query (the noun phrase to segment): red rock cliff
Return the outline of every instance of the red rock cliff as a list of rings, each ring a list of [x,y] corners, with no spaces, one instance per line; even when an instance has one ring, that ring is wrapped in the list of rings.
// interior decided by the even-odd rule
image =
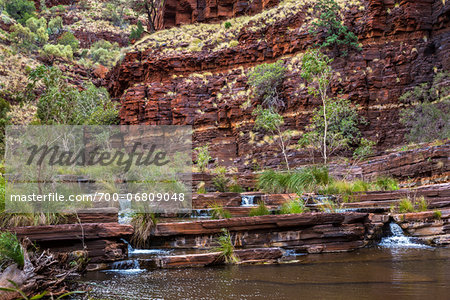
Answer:
[[[276,145],[267,141],[262,134],[255,132],[251,112],[258,102],[252,98],[247,82],[247,74],[254,65],[283,58],[289,70],[283,85],[283,96],[287,105],[283,113],[286,127],[301,131],[308,124],[310,114],[320,103],[308,95],[305,83],[300,76],[300,56],[314,42],[308,32],[309,12],[313,9],[307,0],[294,2],[297,9],[289,7],[280,9],[283,3],[263,13],[259,19],[252,19],[242,27],[232,24],[238,32],[229,31],[217,36],[218,25],[201,25],[162,31],[139,42],[111,72],[109,89],[114,96],[121,97],[121,119],[123,124],[190,124],[195,127],[194,142],[198,144],[210,143],[215,157],[224,162],[238,161],[240,165],[249,167],[253,164],[276,165],[282,161]],[[354,103],[361,105],[361,113],[369,122],[362,130],[365,137],[376,141],[380,149],[403,143],[404,128],[399,124],[398,111],[402,104],[397,100],[404,91],[420,83],[430,81],[437,70],[450,70],[450,4],[441,0],[401,1],[397,5],[391,0],[365,0],[344,8],[345,23],[357,34],[363,50],[359,52],[351,52],[347,58],[336,58],[332,65],[336,72],[332,89],[333,93],[340,91]],[[192,29],[199,28],[214,37],[210,42],[191,38],[191,42],[184,42],[185,36]],[[301,164],[306,154],[292,149],[289,155],[294,164]]]

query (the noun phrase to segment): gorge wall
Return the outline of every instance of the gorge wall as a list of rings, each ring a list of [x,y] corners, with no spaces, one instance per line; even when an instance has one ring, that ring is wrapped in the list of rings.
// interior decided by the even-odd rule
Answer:
[[[288,70],[282,88],[282,96],[287,106],[283,112],[286,128],[297,130],[292,145],[308,124],[312,111],[320,105],[319,101],[308,95],[306,82],[300,77],[302,53],[317,42],[308,32],[314,3],[308,0],[300,1],[285,0],[278,5],[252,17],[243,17],[233,20],[231,29],[225,30],[223,24],[199,24],[163,30],[136,43],[122,61],[107,76],[108,87],[113,96],[120,97],[121,105],[120,117],[122,124],[183,124],[194,125],[194,145],[210,144],[211,153],[223,164],[234,164],[246,169],[264,166],[276,166],[283,161],[276,145],[263,133],[254,130],[252,111],[259,104],[247,83],[247,75],[255,65],[282,59]],[[358,104],[360,114],[369,122],[361,128],[363,136],[377,143],[378,151],[404,143],[404,128],[399,122],[399,109],[404,106],[398,99],[405,91],[423,82],[430,82],[438,70],[450,70],[450,5],[448,1],[434,0],[414,1],[366,0],[350,2],[340,1],[346,24],[358,36],[362,51],[351,51],[347,57],[336,57],[332,51],[334,75],[332,89],[334,95],[340,93],[354,104]],[[300,165],[308,161],[308,154],[291,146],[288,155],[293,165]],[[238,1],[227,1],[237,6]]]
[[[181,1],[175,0],[166,0],[161,12],[162,16],[161,21],[160,28],[170,28],[174,26],[199,22],[215,22],[226,19],[248,14],[254,14],[274,5],[278,4],[279,0],[185,0]]]

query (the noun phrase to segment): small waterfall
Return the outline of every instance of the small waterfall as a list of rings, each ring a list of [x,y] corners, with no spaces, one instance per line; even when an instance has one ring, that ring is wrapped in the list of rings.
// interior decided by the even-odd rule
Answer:
[[[241,206],[253,206],[255,205],[254,202],[255,195],[243,195],[242,198],[241,202]]]
[[[389,223],[390,229],[392,235],[387,237],[382,238],[381,242],[379,244],[380,246],[388,248],[430,248],[432,247],[426,245],[420,244],[415,242],[413,238],[405,236],[401,227],[397,224],[393,222]]]
[[[111,272],[111,271],[116,272],[123,272],[128,273],[139,272],[143,271],[140,267],[139,261],[137,260],[125,260],[121,261],[118,261],[113,263],[108,271]]]

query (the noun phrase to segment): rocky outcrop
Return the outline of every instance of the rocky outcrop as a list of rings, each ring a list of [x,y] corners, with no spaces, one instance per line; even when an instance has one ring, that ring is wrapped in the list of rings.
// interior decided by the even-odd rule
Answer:
[[[412,185],[420,185],[433,183],[446,182],[450,181],[450,141],[440,145],[424,145],[419,148],[402,151],[393,151],[389,153],[371,158],[354,166],[342,165],[330,165],[330,172],[337,177],[373,179],[380,176],[390,176],[408,182]]]
[[[170,27],[199,22],[215,22],[227,19],[244,15],[251,15],[260,12],[265,9],[275,5],[280,1],[276,0],[181,0],[166,0],[160,15],[162,15],[161,22],[158,27],[161,28],[172,28]]]
[[[394,215],[394,219],[408,235],[416,238],[428,244],[436,246],[450,246],[450,209],[443,210],[429,211],[424,212],[400,214]]]
[[[270,215],[255,217],[247,217],[178,223],[158,223],[151,235],[150,242],[151,246],[175,248],[200,248],[207,249],[217,245],[217,238],[223,227],[229,230],[235,247],[240,248],[277,247],[287,248],[302,252],[315,253],[327,252],[348,251],[364,246],[381,234],[382,222],[372,222],[372,215],[361,213],[302,213],[304,214],[281,215]]]
[[[283,58],[288,69],[282,88],[282,96],[286,102],[286,108],[283,113],[286,128],[302,131],[308,123],[310,114],[320,103],[307,94],[307,87],[300,76],[299,56],[315,42],[308,32],[308,3],[305,8],[294,15],[265,25],[253,23],[242,27],[237,37],[237,44],[212,50],[210,45],[206,45],[199,51],[169,51],[171,40],[166,43],[156,41],[149,46],[137,45],[111,73],[109,89],[113,95],[121,97],[122,105],[120,115],[123,124],[188,124],[194,126],[194,145],[209,143],[214,157],[224,164],[235,164],[247,169],[278,165],[283,161],[276,145],[264,142],[264,134],[254,131],[252,111],[259,102],[251,97],[247,83],[247,74],[254,65]],[[404,128],[399,122],[398,111],[404,105],[397,100],[403,92],[423,82],[431,81],[437,69],[449,70],[449,19],[450,3],[438,0],[393,2],[386,0],[365,0],[358,6],[349,6],[345,13],[345,21],[358,36],[363,48],[361,52],[351,52],[347,58],[334,58],[333,67],[336,72],[332,88],[334,94],[341,90],[343,96],[360,105],[360,113],[369,123],[361,128],[364,136],[377,142],[378,149],[382,150],[403,143]],[[308,154],[299,150],[291,149],[288,154],[293,164],[300,165],[308,161]],[[184,44],[180,42],[175,47],[183,50]]]
[[[127,245],[122,239],[129,237],[133,232],[132,226],[115,223],[88,223],[84,224],[66,224],[56,225],[38,226],[16,227],[9,230],[16,233],[19,238],[27,238],[41,247],[41,249],[49,249],[53,252],[71,252],[81,250],[86,250],[91,263],[115,261],[123,259],[127,257]]]
[[[156,266],[160,268],[174,268],[197,267],[202,267],[222,264],[224,263],[224,259],[220,252],[211,252],[209,253],[181,255],[164,256],[155,259]],[[234,254],[239,261],[238,264],[246,264],[251,263],[275,261],[283,256],[283,251],[279,248],[255,248],[251,249],[234,250]]]
[[[429,208],[441,208],[450,206],[450,183],[442,184],[421,187],[413,189],[402,189],[395,191],[372,191],[354,194],[351,198],[351,203],[343,203],[343,207],[348,208],[368,208],[368,207],[389,209],[391,205],[397,205],[401,199],[408,198],[413,201],[423,196],[427,203]]]

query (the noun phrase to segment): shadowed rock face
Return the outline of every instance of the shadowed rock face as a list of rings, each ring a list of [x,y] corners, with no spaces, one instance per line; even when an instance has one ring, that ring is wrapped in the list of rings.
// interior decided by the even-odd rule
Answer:
[[[295,15],[255,31],[243,26],[238,37],[238,45],[214,51],[203,49],[197,52],[163,53],[164,46],[149,47],[128,53],[122,62],[113,69],[109,77],[109,90],[115,97],[121,97],[121,110],[120,115],[122,124],[188,124],[194,126],[194,144],[211,143],[212,154],[223,164],[236,163],[244,168],[251,168],[255,160],[257,165],[276,166],[283,160],[275,144],[262,143],[264,134],[255,132],[251,113],[259,102],[248,94],[247,75],[251,67],[264,62],[272,62],[283,57],[289,68],[282,87],[282,96],[286,102],[284,114],[286,128],[302,131],[308,125],[311,112],[320,105],[319,101],[308,95],[306,83],[300,77],[299,55],[316,42],[302,25],[307,23],[305,11],[301,11]],[[333,68],[336,72],[331,92],[336,96],[339,90],[343,96],[360,105],[360,113],[369,123],[361,128],[365,137],[376,141],[379,151],[403,143],[404,129],[399,122],[399,109],[404,106],[398,99],[405,91],[421,83],[431,81],[436,70],[449,70],[450,54],[450,4],[437,0],[415,1],[403,1],[396,7],[393,1],[381,0],[365,0],[360,7],[351,7],[345,11],[345,22],[357,34],[363,49],[360,53],[353,51],[345,58],[334,57]],[[307,153],[291,150],[289,156],[292,163],[298,165],[306,162]]]
[[[276,0],[180,0],[166,0],[164,3],[164,7],[162,13],[162,24],[159,24],[159,28],[169,28],[180,25],[191,24],[197,22],[215,22],[243,15],[248,15],[260,12],[266,8],[276,5],[280,1]]]

